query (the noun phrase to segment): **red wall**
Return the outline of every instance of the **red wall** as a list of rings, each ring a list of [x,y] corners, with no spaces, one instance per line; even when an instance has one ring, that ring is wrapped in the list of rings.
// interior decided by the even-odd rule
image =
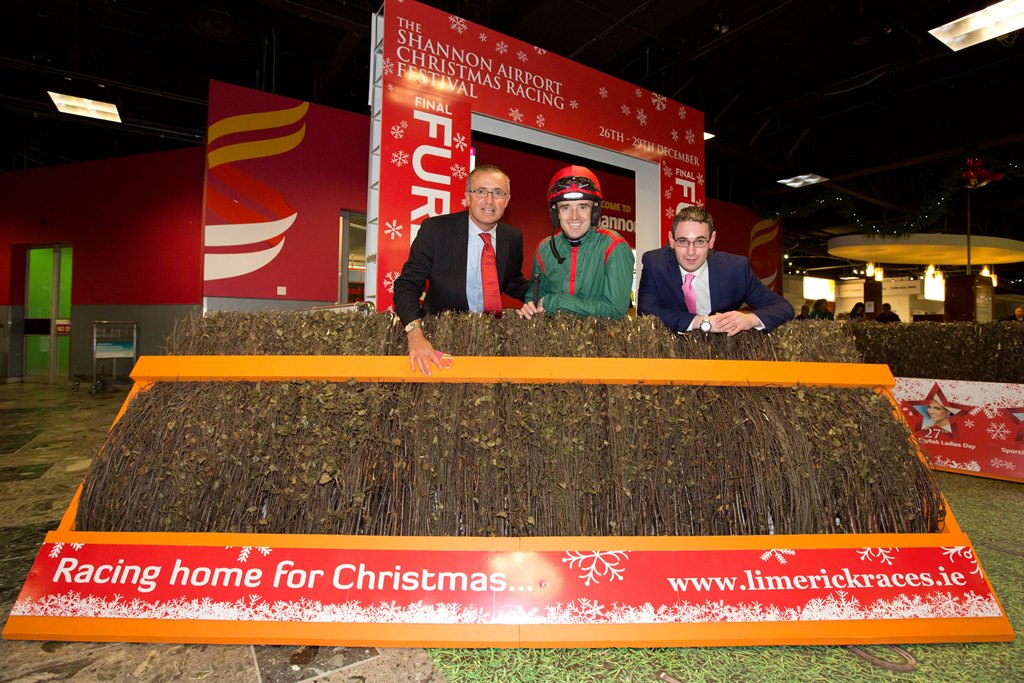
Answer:
[[[32,170],[0,175],[0,305],[24,304],[24,247],[33,245],[70,244],[73,249],[72,304],[199,304],[201,293],[200,248],[204,150],[196,148]]]
[[[73,249],[72,304],[199,305],[202,297],[202,224],[205,148],[200,146],[181,150],[0,174],[0,305],[24,304],[25,246],[69,243]],[[344,160],[334,178],[316,177],[315,183],[336,195],[339,207],[358,212],[366,210],[368,166],[369,117],[337,110],[339,138],[347,140]]]

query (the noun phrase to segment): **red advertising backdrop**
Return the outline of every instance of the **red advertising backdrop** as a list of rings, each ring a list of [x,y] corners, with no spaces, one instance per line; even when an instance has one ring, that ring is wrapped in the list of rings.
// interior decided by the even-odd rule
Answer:
[[[665,230],[680,205],[704,203],[703,113],[653,93],[481,26],[412,1],[386,0],[382,72],[383,90],[381,129],[377,306],[382,309],[391,306],[394,282],[408,254],[409,246],[424,218],[461,209],[470,162],[471,118],[474,113],[609,149],[659,164],[661,171],[661,219]]]
[[[934,468],[974,475],[1024,482],[1024,385],[911,378],[897,378],[893,393],[925,456]]]
[[[728,622],[832,621],[1001,617],[1003,613],[970,547],[828,548],[789,548],[767,545],[760,549],[631,550],[629,538],[619,550],[575,550],[521,551],[199,546],[45,542],[11,612],[12,616],[99,617],[175,620],[296,621],[417,624],[635,624]]]
[[[339,218],[340,210],[364,207],[367,163],[351,164],[349,149],[353,140],[365,141],[369,132],[365,118],[325,107],[212,81],[209,100],[204,248],[204,296],[329,301],[338,300]],[[358,196],[352,196],[351,187],[359,188]]]

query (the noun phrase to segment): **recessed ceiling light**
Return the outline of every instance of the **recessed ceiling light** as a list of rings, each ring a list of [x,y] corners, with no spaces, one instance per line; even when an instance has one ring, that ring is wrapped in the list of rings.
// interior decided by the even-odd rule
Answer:
[[[1011,33],[1024,27],[1024,0],[1003,0],[983,9],[933,29],[929,33],[953,50],[958,51],[976,44]]]
[[[56,93],[51,91],[47,91],[58,110],[63,113],[105,120],[120,123],[121,121],[116,105],[110,103]]]
[[[804,174],[785,179],[781,179],[776,182],[795,188],[798,188],[819,183],[828,181],[828,178],[812,173]]]

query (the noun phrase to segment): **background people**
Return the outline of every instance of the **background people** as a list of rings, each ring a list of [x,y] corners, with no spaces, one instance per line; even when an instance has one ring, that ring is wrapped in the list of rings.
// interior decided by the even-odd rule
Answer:
[[[865,304],[862,302],[857,302],[851,310],[848,316],[848,320],[853,321],[860,321],[864,320],[865,314]]]
[[[812,305],[808,318],[814,320],[834,320],[834,315],[827,309],[827,301],[824,299],[817,299]]]
[[[876,316],[875,321],[884,323],[895,322],[900,322],[901,320],[898,314],[892,311],[890,303],[883,303],[882,306],[881,312]]]
[[[501,169],[493,165],[480,165],[468,176],[466,194],[469,210],[425,219],[411,247],[409,257],[394,285],[394,306],[407,335],[410,367],[431,375],[431,364],[440,368],[436,352],[423,333],[420,323],[422,316],[448,310],[501,314],[501,292],[522,302],[529,284],[522,275],[523,239],[520,230],[500,221],[510,200],[510,179]],[[421,307],[419,300],[428,281],[429,287]]]
[[[617,232],[597,227],[600,217],[602,194],[597,177],[586,167],[573,165],[559,170],[551,179],[547,198],[553,230],[552,236],[541,241],[535,252],[532,274],[536,287],[531,286],[526,294],[526,301],[518,314],[528,319],[537,313],[567,311],[578,315],[611,318],[623,318],[629,307],[634,264],[633,254],[627,242]]]
[[[698,329],[707,332],[723,333],[731,336],[748,329],[769,331],[794,317],[794,308],[783,297],[767,288],[753,272],[746,257],[713,250],[716,235],[712,217],[703,207],[690,206],[681,210],[674,218],[668,246],[643,254],[643,267],[638,292],[638,314],[658,316],[670,330],[678,333]],[[753,308],[753,313],[737,310],[745,304]]]
[[[1007,321],[1011,321],[1024,322],[1024,305],[1018,305],[1014,310],[1013,314],[1001,320]]]

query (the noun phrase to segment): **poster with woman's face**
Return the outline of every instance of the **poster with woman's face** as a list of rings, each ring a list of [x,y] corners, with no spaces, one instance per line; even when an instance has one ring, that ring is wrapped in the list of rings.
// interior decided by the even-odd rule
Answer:
[[[1015,481],[1024,481],[1024,385],[911,378],[897,378],[893,394],[924,455],[933,468]]]

